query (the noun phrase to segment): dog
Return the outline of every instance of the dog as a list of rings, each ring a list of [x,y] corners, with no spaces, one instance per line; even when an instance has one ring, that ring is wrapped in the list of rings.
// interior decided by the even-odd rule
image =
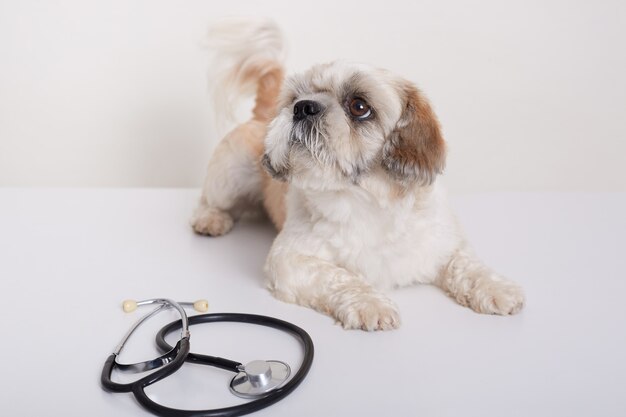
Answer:
[[[521,287],[490,270],[474,254],[448,204],[444,190],[437,180],[445,166],[446,146],[437,117],[425,96],[413,83],[386,70],[362,64],[335,62],[316,65],[308,70],[285,78],[283,40],[279,28],[270,21],[221,24],[211,34],[220,61],[228,66],[219,81],[217,96],[235,98],[256,91],[252,118],[227,134],[217,147],[209,164],[200,201],[191,221],[194,230],[201,235],[218,236],[227,233],[245,212],[262,207],[278,230],[264,268],[269,290],[277,299],[306,306],[333,317],[346,329],[385,330],[400,326],[398,307],[383,292],[388,289],[420,283],[436,285],[460,304],[480,313],[506,315],[519,312],[525,300]]]

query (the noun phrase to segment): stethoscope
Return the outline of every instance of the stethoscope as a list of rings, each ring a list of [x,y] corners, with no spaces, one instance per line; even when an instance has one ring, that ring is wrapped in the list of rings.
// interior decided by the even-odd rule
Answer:
[[[139,403],[148,410],[157,415],[171,417],[186,417],[239,416],[262,409],[282,399],[294,390],[303,380],[311,367],[314,351],[312,340],[306,331],[291,323],[271,317],[251,314],[227,313],[204,314],[188,317],[183,306],[192,307],[200,312],[206,312],[208,308],[208,301],[201,300],[194,303],[178,302],[167,299],[150,299],[141,301],[126,300],[122,305],[125,312],[134,311],[138,306],[151,305],[159,306],[134,323],[105,362],[101,375],[101,383],[104,389],[113,392],[132,392]],[[300,367],[290,380],[291,370],[288,364],[275,360],[256,360],[246,364],[222,358],[190,352],[190,325],[213,322],[238,322],[271,327],[292,334],[301,341],[304,351],[304,357]],[[229,388],[233,394],[253,401],[234,406],[208,410],[183,410],[166,407],[153,401],[144,391],[147,387],[165,378],[180,369],[185,361],[216,367],[234,372]],[[165,326],[156,335],[156,344],[163,354],[156,358],[138,363],[126,364],[118,362],[118,357],[133,332],[144,322],[167,308],[175,308],[182,318]],[[136,373],[156,370],[150,374],[130,383],[120,383],[112,381],[111,376],[114,369]],[[164,337],[180,328],[180,340],[173,346],[167,343]]]

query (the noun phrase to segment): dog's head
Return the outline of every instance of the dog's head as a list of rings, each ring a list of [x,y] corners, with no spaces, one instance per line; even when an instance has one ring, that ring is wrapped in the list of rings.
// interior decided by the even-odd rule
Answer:
[[[444,168],[446,149],[437,120],[428,102],[413,84],[386,71],[362,65],[335,62],[316,66],[302,74],[294,75],[285,82],[279,102],[278,115],[271,123],[265,145],[263,165],[274,178],[307,186],[336,188],[348,183],[357,183],[362,175],[385,175],[402,184],[429,185]]]

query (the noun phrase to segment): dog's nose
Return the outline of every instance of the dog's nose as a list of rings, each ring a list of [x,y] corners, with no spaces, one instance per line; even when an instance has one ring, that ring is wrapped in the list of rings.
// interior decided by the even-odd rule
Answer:
[[[294,116],[293,116],[295,120],[301,120],[307,117],[313,116],[317,114],[322,110],[322,106],[317,102],[310,100],[302,100],[297,102],[294,106]]]

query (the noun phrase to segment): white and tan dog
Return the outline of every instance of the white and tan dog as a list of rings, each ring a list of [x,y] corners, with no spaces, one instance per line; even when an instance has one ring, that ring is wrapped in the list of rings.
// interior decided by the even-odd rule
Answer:
[[[231,64],[220,84],[220,97],[245,93],[251,86],[257,89],[252,119],[233,130],[219,144],[210,162],[201,200],[191,221],[196,233],[218,236],[228,232],[243,212],[263,206],[279,231],[269,254],[265,268],[269,290],[279,299],[307,306],[332,316],[345,327],[372,330],[397,328],[401,322],[397,308],[382,290],[417,283],[436,284],[461,304],[481,313],[512,314],[523,308],[524,296],[520,286],[497,275],[475,257],[450,209],[444,192],[436,181],[445,164],[446,148],[437,119],[425,97],[412,83],[387,71],[363,65],[335,62],[317,66],[283,80],[283,45],[279,29],[271,21],[219,26],[211,35],[217,46],[221,61]]]

